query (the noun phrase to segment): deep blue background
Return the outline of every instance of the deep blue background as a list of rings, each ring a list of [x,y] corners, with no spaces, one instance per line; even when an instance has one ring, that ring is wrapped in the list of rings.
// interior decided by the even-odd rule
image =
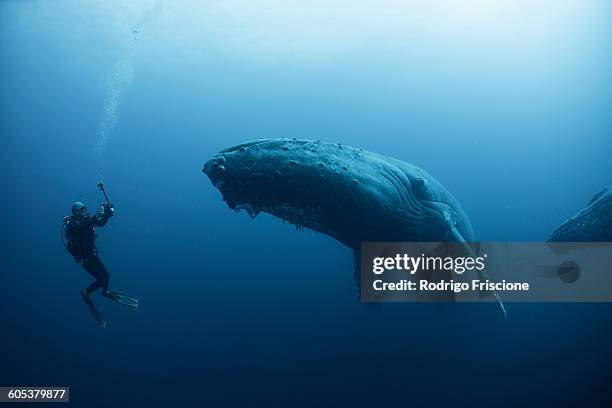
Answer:
[[[228,406],[267,401],[308,405],[433,403],[513,405],[520,401],[559,406],[586,403],[605,406],[609,401],[612,307],[607,304],[509,304],[510,319],[505,321],[493,304],[392,304],[372,309],[354,299],[351,251],[329,238],[262,216],[254,220],[229,210],[200,169],[205,160],[223,147],[262,137],[305,137],[357,146],[415,163],[430,172],[455,194],[472,220],[479,240],[539,241],[612,180],[612,58],[611,7],[602,1],[512,2],[371,2],[358,5],[336,2],[279,2],[151,2],[5,1],[0,3],[0,179],[2,215],[0,295],[0,385],[70,385],[73,405],[90,407],[134,403],[187,406],[196,399]],[[62,248],[58,229],[73,200],[80,199],[93,208],[101,198],[94,185],[103,177],[118,213],[100,233],[99,250],[111,273],[111,288],[140,296],[142,308],[138,313],[94,297],[109,325],[105,331],[95,325],[77,292],[91,280]]]

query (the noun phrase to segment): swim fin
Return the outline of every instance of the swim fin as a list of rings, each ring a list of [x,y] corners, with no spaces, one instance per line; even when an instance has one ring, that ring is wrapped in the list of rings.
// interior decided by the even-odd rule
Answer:
[[[80,293],[84,301],[89,308],[90,311],[92,315],[95,320],[102,328],[106,328],[106,323],[101,316],[99,312],[95,306],[92,300],[83,292]]]
[[[131,308],[138,309],[139,307],[139,299],[121,293],[115,292],[108,292],[103,295],[123,305]]]

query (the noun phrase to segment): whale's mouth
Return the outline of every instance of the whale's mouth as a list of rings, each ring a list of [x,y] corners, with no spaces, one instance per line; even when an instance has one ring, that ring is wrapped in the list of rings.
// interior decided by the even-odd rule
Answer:
[[[242,210],[246,211],[248,215],[252,218],[254,218],[262,212],[261,208],[256,207],[249,203],[244,203],[240,204],[236,204],[233,209],[238,212],[238,211]],[[231,209],[231,204],[230,207]]]
[[[253,208],[246,196],[245,192],[240,183],[228,181],[228,172],[226,166],[226,159],[222,153],[219,153],[207,161],[204,165],[202,171],[207,175],[214,186],[221,192],[223,199],[232,210],[248,209],[250,214],[255,212],[251,210]]]
[[[311,208],[297,208],[287,203],[280,203],[272,205],[266,205],[262,206],[249,203],[244,203],[236,204],[228,202],[229,207],[237,212],[244,210],[251,218],[255,218],[261,213],[268,214],[284,222],[290,223],[300,230],[306,227],[312,228],[319,225],[319,211]]]
[[[243,145],[239,145],[219,153],[205,163],[202,170],[209,178],[214,186],[221,192],[223,199],[227,204],[229,208],[237,212],[244,210],[253,219],[262,212],[263,208],[259,205],[255,199],[251,198],[245,185],[240,180],[235,177],[230,177],[228,174],[227,163],[224,154],[230,151],[230,149],[238,149],[249,144],[248,143]],[[254,142],[249,145],[256,144]]]
[[[244,210],[251,218],[255,218],[262,212],[273,216],[285,222],[291,223],[299,229],[306,227],[312,228],[320,225],[320,209],[314,208],[301,208],[288,202],[274,202],[262,201],[255,197],[251,197],[246,186],[238,179],[228,176],[227,161],[224,155],[228,153],[229,149],[216,155],[205,163],[202,170],[209,178],[214,186],[221,192],[223,199],[227,204],[229,208],[237,212]],[[230,148],[235,150],[248,147],[258,143],[265,142],[265,140],[256,142],[248,143]]]
[[[219,189],[225,184],[225,178],[226,168],[225,164],[226,160],[223,154],[217,154],[207,161],[204,165],[202,171],[204,173],[207,175],[215,187]]]

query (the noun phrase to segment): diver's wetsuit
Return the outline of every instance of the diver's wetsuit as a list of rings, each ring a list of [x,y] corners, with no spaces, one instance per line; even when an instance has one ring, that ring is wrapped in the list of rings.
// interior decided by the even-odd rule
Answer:
[[[97,253],[97,248],[95,244],[96,235],[95,226],[103,227],[112,215],[109,211],[102,214],[96,214],[87,218],[83,221],[79,221],[76,216],[72,216],[66,227],[66,235],[70,237],[71,242],[77,254],[76,259],[96,280],[84,291],[87,296],[102,287],[104,293],[108,292],[109,276],[108,271]]]

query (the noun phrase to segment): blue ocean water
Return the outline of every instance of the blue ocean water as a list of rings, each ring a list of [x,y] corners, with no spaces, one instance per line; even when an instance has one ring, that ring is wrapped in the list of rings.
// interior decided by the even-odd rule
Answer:
[[[493,304],[393,304],[370,308],[354,298],[351,251],[329,238],[264,216],[253,219],[229,210],[200,168],[218,150],[251,139],[277,137],[313,138],[360,147],[417,164],[439,179],[462,203],[481,241],[540,241],[612,180],[612,63],[611,6],[601,1],[359,2],[86,2],[66,1],[0,1],[0,105],[2,210],[0,296],[0,386],[70,385],[73,405],[86,407],[135,404],[146,406],[247,405],[477,405],[609,405],[611,306],[607,304],[510,304],[508,321]],[[93,296],[109,325],[105,331],[95,325],[78,293],[91,279],[61,247],[59,228],[73,201],[82,200],[92,208],[103,199],[94,186],[103,178],[118,215],[99,231],[99,251],[111,274],[111,288],[140,296],[142,308],[136,312]]]

